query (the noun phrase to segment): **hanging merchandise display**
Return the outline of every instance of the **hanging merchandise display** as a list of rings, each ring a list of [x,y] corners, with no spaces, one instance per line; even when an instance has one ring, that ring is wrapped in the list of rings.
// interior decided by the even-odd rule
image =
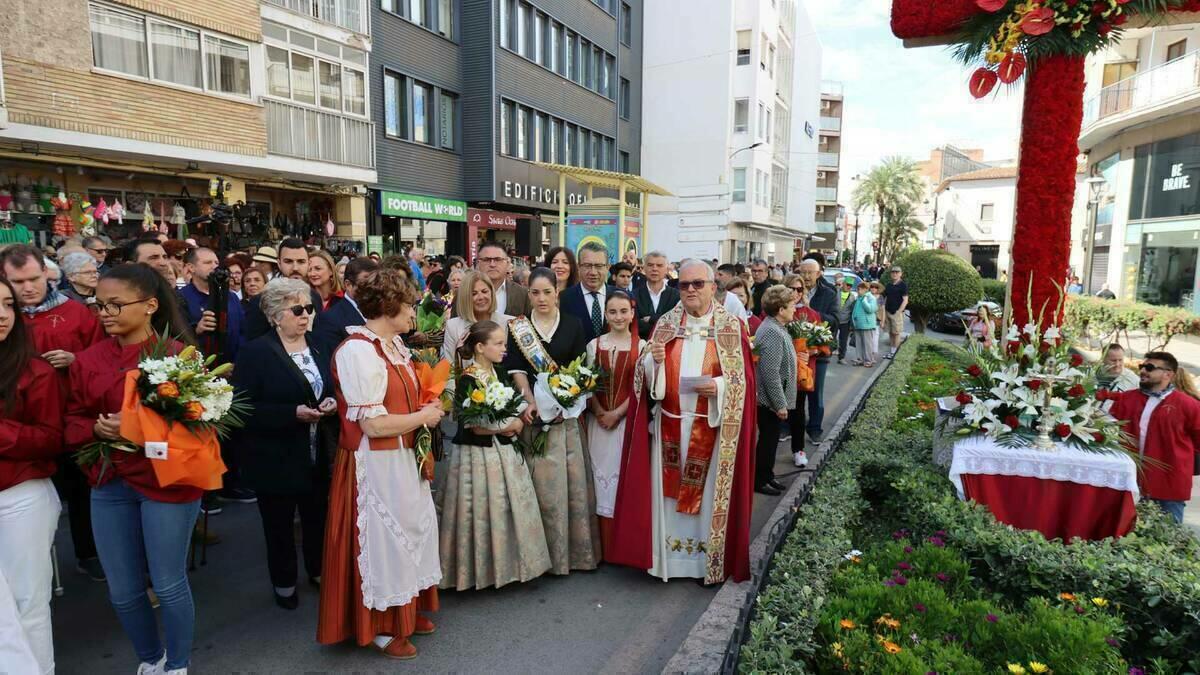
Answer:
[[[15,211],[23,213],[34,213],[34,208],[33,193],[29,182],[29,178],[24,176],[18,176],[17,181],[17,186],[15,194]]]
[[[95,230],[94,206],[85,199],[79,204],[82,212],[79,222],[80,226],[80,232],[85,236],[95,236]],[[73,230],[65,233],[56,230],[54,234],[66,237],[74,236],[75,232]]]
[[[154,219],[149,200],[143,201],[142,228],[144,232],[149,232],[156,229]]]
[[[14,201],[11,191],[7,187],[7,176],[0,176],[0,185],[4,186],[0,188],[0,212],[8,212],[12,210]]]
[[[49,215],[54,213],[54,209],[52,205],[52,201],[59,191],[59,188],[51,184],[49,178],[43,178],[41,182],[35,188],[37,213],[45,215]]]
[[[53,198],[51,202],[55,213],[55,218],[53,224],[53,231],[57,234],[64,232],[71,232],[74,228],[71,216],[71,211],[75,204],[74,201],[68,198],[65,193],[59,192],[57,196]]]
[[[96,205],[93,213],[94,219],[98,226],[106,226],[109,222],[109,207],[104,197],[100,197]],[[99,228],[102,230],[105,228],[101,227]]]
[[[116,225],[121,225],[125,216],[125,209],[117,198],[113,202],[109,209],[109,221]]]
[[[325,237],[332,237],[336,231],[336,227],[329,213],[326,213],[326,218],[324,226],[324,231]]]

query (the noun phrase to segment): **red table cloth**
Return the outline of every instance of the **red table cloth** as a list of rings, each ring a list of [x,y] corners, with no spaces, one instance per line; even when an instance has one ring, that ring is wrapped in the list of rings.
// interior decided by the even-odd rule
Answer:
[[[966,497],[986,506],[999,521],[1021,529],[1037,530],[1049,539],[1060,538],[1066,541],[1076,537],[1091,540],[1123,536],[1132,530],[1136,519],[1135,501],[1131,492],[1057,480],[1005,475],[962,474],[961,479]]]

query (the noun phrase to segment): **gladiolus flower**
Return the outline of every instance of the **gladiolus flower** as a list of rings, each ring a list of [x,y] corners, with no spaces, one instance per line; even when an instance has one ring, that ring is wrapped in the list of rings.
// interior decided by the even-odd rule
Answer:
[[[156,393],[163,398],[177,398],[180,394],[178,386],[172,382],[166,382],[159,384],[156,388]]]
[[[187,421],[196,421],[200,420],[205,411],[204,405],[197,401],[191,401],[185,404],[183,418]]]

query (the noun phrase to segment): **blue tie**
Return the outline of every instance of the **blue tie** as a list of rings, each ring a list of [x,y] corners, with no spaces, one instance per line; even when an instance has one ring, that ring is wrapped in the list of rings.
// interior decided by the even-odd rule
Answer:
[[[603,320],[599,305],[598,292],[592,292],[591,295],[593,299],[591,311],[591,318],[595,332],[598,336],[602,331],[603,325]]]

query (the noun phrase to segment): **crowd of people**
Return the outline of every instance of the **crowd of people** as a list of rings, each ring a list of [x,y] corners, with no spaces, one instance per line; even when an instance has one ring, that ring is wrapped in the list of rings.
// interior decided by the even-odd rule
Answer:
[[[777,496],[785,487],[774,474],[779,444],[789,440],[793,465],[807,466],[806,446],[823,438],[825,380],[832,361],[869,368],[894,355],[903,335],[908,289],[896,265],[828,273],[819,253],[787,265],[673,261],[659,251],[613,263],[602,244],[550,249],[541,260],[521,260],[496,241],[480,243],[473,267],[457,256],[427,257],[422,250],[339,259],[296,238],[232,254],[150,233],[116,248],[102,237],[68,242],[52,253],[18,244],[0,251],[0,669],[49,673],[54,663],[50,626],[51,546],[64,500],[77,571],[107,584],[112,605],[139,661],[138,674],[187,672],[196,616],[185,567],[191,543],[217,543],[211,532],[195,530],[198,514],[217,515],[223,501],[255,503],[261,518],[271,594],[279,608],[295,611],[301,603],[300,563],[317,599],[318,643],[354,642],[399,660],[417,656],[413,637],[434,633],[439,590],[469,591],[621,563],[663,579],[694,578],[706,584],[748,579],[753,492]],[[160,487],[150,459],[138,451],[81,471],[71,454],[92,442],[121,440],[125,374],[164,339],[170,353],[192,344],[232,366],[232,383],[253,411],[221,448],[228,471],[218,494],[187,486]],[[1114,367],[1109,385],[1133,390],[1113,411],[1139,421],[1147,455],[1188,435],[1145,412],[1173,392],[1174,359],[1147,354],[1139,388]],[[580,359],[605,375],[606,383],[580,416],[539,416],[538,379]],[[458,422],[464,392],[498,382],[525,400],[519,414],[494,427]],[[431,349],[455,366],[450,405],[422,399],[417,351]],[[836,338],[828,351],[796,351],[787,327],[797,321],[826,324]],[[446,302],[442,329],[418,331],[417,310],[428,297]],[[437,430],[434,464],[415,453],[426,430]],[[1173,480],[1153,496],[1182,506],[1182,483]],[[544,450],[528,451],[534,433],[544,437]]]

